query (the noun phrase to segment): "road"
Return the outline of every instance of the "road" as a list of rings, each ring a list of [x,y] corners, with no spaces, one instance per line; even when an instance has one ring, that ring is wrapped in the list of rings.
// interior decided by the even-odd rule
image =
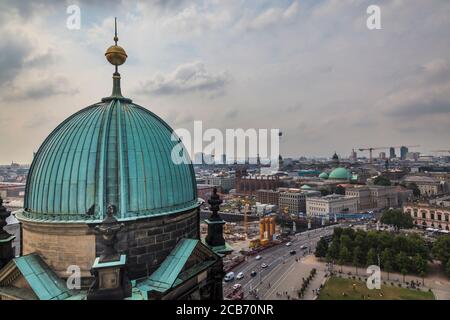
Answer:
[[[291,241],[292,245],[290,246],[283,244],[267,249],[260,253],[261,259],[256,261],[255,256],[247,257],[247,260],[232,270],[236,275],[241,272],[244,274],[244,278],[228,282],[224,282],[224,297],[233,291],[232,286],[237,283],[241,284],[245,299],[252,299],[253,295],[248,294],[250,290],[257,290],[260,300],[273,295],[276,289],[277,284],[290,274],[293,270],[296,264],[301,263],[301,259],[308,254],[314,253],[316,245],[320,237],[332,234],[335,227],[344,225],[334,225],[297,234]],[[258,274],[252,278],[250,274],[253,269]],[[260,267],[264,262],[269,266],[264,269]],[[303,244],[308,247],[306,250],[300,249]],[[295,255],[290,254],[291,249],[296,251]],[[295,259],[300,260],[298,263]]]

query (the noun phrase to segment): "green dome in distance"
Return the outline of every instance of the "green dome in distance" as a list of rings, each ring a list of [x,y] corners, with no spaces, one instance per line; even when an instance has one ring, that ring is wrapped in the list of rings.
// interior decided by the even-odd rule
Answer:
[[[324,172],[322,172],[318,177],[322,179],[328,179],[329,178],[328,173]]]
[[[329,179],[340,180],[349,180],[351,177],[351,173],[346,168],[340,167],[335,169],[330,173],[329,178]]]
[[[304,185],[299,189],[304,190],[308,190],[312,189],[311,186],[304,184],[306,185]]]

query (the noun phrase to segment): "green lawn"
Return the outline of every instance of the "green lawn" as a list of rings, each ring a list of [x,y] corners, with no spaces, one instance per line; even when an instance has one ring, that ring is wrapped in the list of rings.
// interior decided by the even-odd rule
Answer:
[[[365,282],[357,280],[347,279],[336,277],[331,277],[325,284],[319,295],[319,300],[361,300],[365,299],[376,300],[434,300],[434,296],[431,292],[427,292],[391,286],[382,285],[380,290],[369,290],[367,287]],[[352,287],[354,283],[356,287]]]

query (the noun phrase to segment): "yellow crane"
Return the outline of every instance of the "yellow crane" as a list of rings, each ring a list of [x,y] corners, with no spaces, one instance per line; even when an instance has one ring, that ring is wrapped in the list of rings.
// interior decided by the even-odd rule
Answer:
[[[249,201],[247,196],[244,201],[244,227],[245,237],[247,240],[248,236],[248,219],[247,215],[249,210]]]

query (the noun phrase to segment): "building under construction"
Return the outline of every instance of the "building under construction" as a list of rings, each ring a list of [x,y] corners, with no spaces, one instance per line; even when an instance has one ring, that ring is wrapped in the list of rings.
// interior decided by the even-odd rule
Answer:
[[[270,216],[272,217],[264,217],[260,219],[260,236],[259,240],[261,245],[265,245],[273,240],[273,236],[275,233],[276,224],[276,220],[275,216]]]

